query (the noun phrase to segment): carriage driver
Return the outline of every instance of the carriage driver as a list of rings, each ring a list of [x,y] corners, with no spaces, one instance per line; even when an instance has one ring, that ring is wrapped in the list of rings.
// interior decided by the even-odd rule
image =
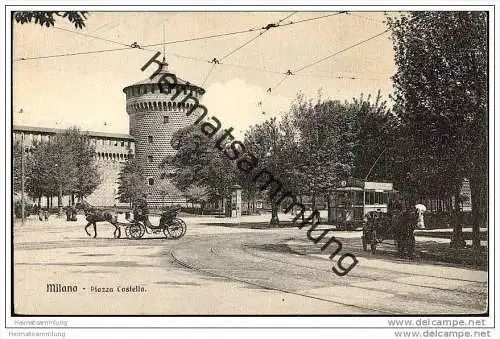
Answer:
[[[149,210],[147,204],[147,196],[143,194],[143,197],[136,200],[134,209],[133,211],[135,220],[144,222],[147,227],[151,227],[151,224],[148,217],[149,215]]]

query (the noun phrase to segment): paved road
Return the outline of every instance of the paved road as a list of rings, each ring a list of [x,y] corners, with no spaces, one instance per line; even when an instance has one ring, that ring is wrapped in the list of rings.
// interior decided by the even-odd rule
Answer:
[[[347,276],[338,277],[331,270],[333,262],[324,255],[303,255],[305,248],[321,247],[306,241],[305,230],[289,229],[257,230],[219,226],[206,226],[211,220],[204,218],[186,219],[189,227],[186,237],[176,241],[154,238],[137,240],[112,239],[112,227],[105,224],[98,224],[99,238],[91,239],[84,234],[82,222],[72,223],[54,219],[47,223],[32,221],[25,226],[15,225],[14,243],[15,253],[15,266],[14,279],[16,312],[23,314],[310,314],[479,314],[485,311],[487,304],[487,272],[457,267],[441,263],[399,260],[388,254],[372,255],[360,249],[358,236],[347,233],[340,234],[344,247],[342,253],[349,251],[358,257],[359,263]],[[48,283],[79,286],[77,293],[50,293],[45,290]],[[127,286],[138,286],[134,292],[123,292]]]

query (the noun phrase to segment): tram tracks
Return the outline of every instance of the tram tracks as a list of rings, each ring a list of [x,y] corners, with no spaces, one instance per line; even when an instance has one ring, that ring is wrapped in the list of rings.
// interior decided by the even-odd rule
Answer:
[[[379,271],[383,271],[393,273],[404,274],[410,276],[419,276],[450,280],[466,282],[475,283],[483,283],[476,280],[462,279],[425,274],[415,273],[408,273],[390,269],[384,268],[373,268],[373,270]],[[242,245],[243,251],[249,254],[268,260],[305,268],[321,271],[325,271],[326,270],[315,267],[293,263],[288,261],[271,258],[267,256],[257,254],[248,250],[250,246],[246,245]],[[423,285],[414,284],[387,279],[389,281],[406,285],[437,289],[448,291],[456,291],[454,290],[436,287],[431,287]],[[349,276],[354,277],[362,278],[372,280],[380,280],[378,279],[353,273],[349,273]],[[316,257],[319,260],[323,260],[326,262],[331,262],[328,260]]]
[[[429,290],[442,291],[459,296],[458,300],[470,299],[479,305],[482,298],[487,299],[487,289],[485,292],[481,292],[472,290],[468,291],[460,289],[454,289],[400,281],[396,279],[386,278],[374,278],[367,275],[356,274],[351,272],[349,277],[357,278],[375,282],[384,282],[412,287],[416,287]],[[242,250],[247,253],[262,259],[286,265],[290,265],[311,270],[322,272],[325,273],[330,271],[324,269],[312,266],[304,265],[288,261],[270,257],[263,254],[259,251],[253,251],[249,245],[243,245]],[[453,278],[447,278],[435,275],[421,274],[407,273],[399,271],[381,268],[380,271],[385,271],[391,273],[404,275],[407,277],[414,277],[416,276],[429,277],[446,280],[450,280],[478,284],[482,284],[483,282],[473,280]],[[361,288],[372,291],[386,293],[388,289],[378,288],[364,284],[361,286],[357,283],[341,282],[342,286]],[[424,298],[420,298],[414,294],[412,298],[416,299],[427,300]],[[460,306],[456,301],[449,304]],[[319,260],[323,260],[329,263],[330,261],[326,259],[316,258]],[[379,269],[368,268],[371,270],[378,271]]]
[[[288,290],[274,286],[258,283],[245,279],[240,278],[236,276],[233,276],[216,272],[212,269],[205,269],[195,266],[180,259],[178,255],[175,253],[175,249],[171,249],[170,254],[175,263],[191,270],[219,278],[223,278],[257,287],[262,289],[273,290],[284,293],[321,301],[354,308],[366,311],[389,315],[391,313],[381,309],[353,304],[312,295],[300,292]],[[209,252],[217,256],[221,253],[216,249],[211,247]]]

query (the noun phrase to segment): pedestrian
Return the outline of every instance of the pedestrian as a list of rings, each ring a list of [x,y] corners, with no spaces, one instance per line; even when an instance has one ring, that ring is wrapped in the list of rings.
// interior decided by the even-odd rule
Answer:
[[[152,226],[151,225],[148,218],[149,214],[149,210],[147,204],[146,196],[142,196],[144,197],[138,199],[135,203],[134,212],[133,210],[134,216],[134,220],[141,221],[148,227]]]

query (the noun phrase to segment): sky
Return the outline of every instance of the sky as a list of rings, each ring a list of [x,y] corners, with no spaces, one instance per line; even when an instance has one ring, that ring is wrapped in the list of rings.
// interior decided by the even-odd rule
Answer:
[[[351,12],[269,29],[262,35],[254,31],[209,39],[173,43],[169,42],[263,27],[283,19],[283,24],[335,13],[327,12],[90,12],[84,28],[80,30],[58,17],[55,27],[43,27],[33,24],[13,24],[13,124],[61,128],[77,126],[84,130],[120,133],[128,133],[128,118],[123,88],[146,78],[153,72],[153,67],[141,72],[141,68],[157,51],[164,52],[161,45],[143,49],[131,48],[113,51],[54,57],[47,56],[117,49],[135,42],[141,46],[166,42],[165,50],[169,69],[179,77],[207,89],[202,102],[208,109],[210,114],[221,120],[223,127],[234,127],[237,135],[250,126],[288,111],[298,91],[315,100],[320,89],[326,99],[349,100],[362,94],[375,96],[379,89],[386,100],[392,91],[391,76],[395,71],[392,43],[388,32],[348,50],[343,50],[386,30],[383,12]],[[337,52],[341,53],[298,71],[296,71]],[[222,62],[215,66],[207,61],[216,58]],[[281,82],[287,69],[294,73]],[[256,39],[236,51],[234,50],[252,38]]]

